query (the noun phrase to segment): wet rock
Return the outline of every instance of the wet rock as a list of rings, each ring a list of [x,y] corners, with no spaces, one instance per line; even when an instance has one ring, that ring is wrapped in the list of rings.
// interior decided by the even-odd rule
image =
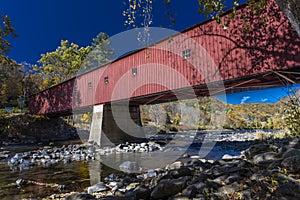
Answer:
[[[155,199],[164,199],[171,196],[176,194],[182,191],[186,186],[187,182],[190,179],[187,177],[180,177],[182,178],[174,179],[167,179],[161,180],[151,193],[151,197]]]
[[[98,183],[92,186],[88,187],[87,192],[88,190],[88,194],[92,194],[96,192],[100,192],[108,190],[108,188],[104,183],[100,182],[101,183]]]
[[[296,173],[300,172],[300,155],[296,156],[289,157],[283,160],[281,164],[282,166],[283,167],[287,169],[292,172]]]
[[[277,159],[276,158],[277,154],[274,152],[267,152],[259,154],[258,154],[254,156],[253,157],[253,162],[255,165],[264,166],[268,165],[273,162],[273,161]]]
[[[119,167],[120,170],[124,172],[131,173],[135,173],[140,171],[140,168],[137,162],[126,161],[122,163]]]

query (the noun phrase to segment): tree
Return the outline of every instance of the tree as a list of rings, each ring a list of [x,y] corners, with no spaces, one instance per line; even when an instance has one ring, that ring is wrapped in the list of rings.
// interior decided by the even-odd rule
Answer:
[[[286,126],[289,130],[292,135],[295,136],[299,136],[300,134],[300,120],[299,122],[300,116],[300,90],[290,90],[289,96],[287,102],[283,102],[284,104],[284,114],[283,118]]]
[[[109,62],[109,55],[112,55],[113,51],[107,47],[111,44],[108,40],[108,36],[104,33],[99,33],[96,38],[94,38],[91,46],[81,47],[78,45],[67,40],[62,40],[59,47],[55,51],[46,53],[41,55],[41,58],[38,62],[42,64],[42,66],[36,68],[42,75],[44,79],[43,84],[43,88],[47,88],[69,79],[77,75],[79,70],[89,69],[100,66]]]
[[[5,58],[5,57],[2,56],[6,56],[9,51],[11,47],[11,45],[9,41],[8,42],[7,37],[11,36],[16,37],[15,30],[12,26],[12,25],[11,21],[9,17],[5,15],[0,15],[0,50],[1,60]]]
[[[212,18],[216,20],[219,24],[225,27],[229,26],[231,21],[235,19],[236,10],[239,5],[245,1],[241,0],[235,0],[231,1],[221,0],[198,0],[199,7],[198,11],[203,14],[208,18]],[[125,24],[134,28],[138,26],[139,22],[141,21],[143,22],[139,24],[146,29],[153,23],[152,18],[152,0],[128,0],[128,8],[122,13],[126,17]],[[298,0],[276,0],[277,3],[288,18],[296,30],[300,37],[300,5]],[[268,0],[248,0],[247,3],[251,8],[256,15],[261,15],[263,10]],[[174,15],[170,8],[171,3],[172,5],[172,0],[163,0],[166,5],[166,14],[170,17],[171,23],[175,23]],[[231,8],[230,17],[227,21],[221,21],[221,15],[228,11],[229,8]],[[138,20],[139,15],[143,20]]]
[[[0,107],[7,106],[18,106],[18,98],[21,92],[21,87],[19,82],[21,79],[21,75],[19,72],[19,68],[21,66],[7,56],[11,48],[11,45],[7,38],[11,36],[16,38],[15,30],[12,26],[11,21],[9,17],[4,15],[0,15]]]
[[[60,46],[55,49],[55,51],[46,53],[41,55],[41,60],[37,61],[43,65],[36,69],[41,72],[43,76],[44,80],[43,85],[44,88],[50,87],[75,76],[77,72],[80,68],[82,63],[85,59],[91,48],[89,47],[79,47],[77,44],[69,42],[68,40],[61,40]]]
[[[15,68],[17,65],[15,61],[7,57],[7,53],[8,55],[10,48],[11,50],[11,45],[9,41],[6,39],[10,36],[16,37],[15,30],[12,26],[12,25],[11,21],[9,17],[5,15],[0,15],[0,84],[6,79],[8,74],[7,74],[10,69],[11,68]]]
[[[112,56],[114,51],[109,47],[111,43],[112,42],[107,39],[109,38],[107,34],[103,32],[101,32],[93,39],[90,51],[87,56],[83,64],[84,68],[88,69],[88,70],[104,65],[108,63],[112,60],[111,57]]]
[[[21,94],[22,90],[21,84],[22,78],[21,73],[20,75],[19,69],[20,65],[19,65],[14,61],[7,57],[3,55],[1,55],[0,64],[0,107],[7,106],[17,106],[18,104],[18,99]]]

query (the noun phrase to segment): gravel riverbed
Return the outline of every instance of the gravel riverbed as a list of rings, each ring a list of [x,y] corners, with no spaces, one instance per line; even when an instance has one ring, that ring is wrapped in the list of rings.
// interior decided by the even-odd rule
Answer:
[[[112,148],[100,148],[91,143],[67,145],[58,147],[51,144],[38,149],[19,153],[15,153],[0,149],[0,158],[2,162],[6,162],[12,170],[29,170],[34,165],[49,167],[58,163],[66,163],[81,161],[98,160],[124,172],[117,174],[113,173],[108,175],[104,179],[78,191],[64,192],[68,185],[54,184],[50,187],[55,187],[57,192],[43,199],[64,199],[69,200],[74,199],[300,199],[300,175],[300,141],[297,137],[292,140],[285,139],[261,142],[255,141],[255,133],[235,133],[228,131],[202,132],[194,133],[193,137],[187,137],[186,133],[170,133],[158,134],[149,138],[149,142],[138,144],[122,144]],[[43,185],[47,184],[32,180],[16,179],[16,187],[25,188],[29,184],[38,184]],[[204,158],[200,152],[203,145],[216,142]],[[158,167],[149,167],[149,161],[159,163]],[[181,152],[170,159],[164,158],[165,155],[174,155],[173,152]],[[182,139],[177,143],[173,139],[177,137]],[[158,160],[167,160],[166,164]],[[113,158],[112,163],[107,162]],[[156,159],[155,155],[159,155]]]

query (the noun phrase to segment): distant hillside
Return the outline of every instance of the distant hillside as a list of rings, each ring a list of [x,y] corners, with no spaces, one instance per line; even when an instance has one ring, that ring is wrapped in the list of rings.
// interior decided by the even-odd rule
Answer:
[[[280,104],[288,102],[290,100],[291,96],[295,97],[299,99],[300,97],[300,89],[298,89],[294,91],[293,90],[290,92],[290,96],[284,97],[280,99],[278,103],[282,103]]]
[[[230,129],[281,129],[283,126],[282,118],[283,114],[283,103],[278,102],[274,104],[260,103],[239,104],[235,105],[225,103],[213,97],[202,97],[197,99],[153,105],[143,106],[142,109],[142,120],[145,125],[153,125],[165,129],[223,129],[221,128]]]

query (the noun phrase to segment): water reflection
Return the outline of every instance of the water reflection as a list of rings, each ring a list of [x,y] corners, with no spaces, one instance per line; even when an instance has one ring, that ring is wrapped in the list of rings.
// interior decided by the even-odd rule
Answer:
[[[66,189],[61,192],[81,191],[93,184],[95,184],[111,173],[118,173],[118,172],[103,165],[98,161],[90,161],[88,162],[74,162],[67,164],[60,163],[46,168],[45,167],[37,166],[32,167],[30,170],[20,171],[13,171],[4,163],[0,163],[0,200],[19,200],[25,198],[42,198],[56,193],[60,193],[57,187],[51,187],[51,183],[53,186],[57,185],[65,185]],[[26,180],[35,181],[33,182],[41,183],[41,185],[33,184],[27,184],[20,189],[16,184],[16,180],[20,178]],[[45,186],[46,183],[49,186]]]
[[[78,161],[67,164],[59,163],[48,167],[36,166],[24,171],[13,171],[8,167],[6,163],[0,163],[0,200],[17,200],[25,198],[41,198],[60,192],[57,187],[53,187],[34,184],[28,184],[21,188],[17,188],[16,181],[18,179],[22,179],[29,180],[41,183],[65,185],[67,189],[61,192],[82,191],[88,187],[104,180],[104,178],[113,173],[119,175],[123,173],[119,171],[119,166],[126,161],[137,162],[141,168],[146,170],[149,169],[161,168],[174,161],[180,156],[187,152],[190,155],[199,155],[200,148],[203,136],[209,133],[200,133],[198,132],[196,136],[190,133],[177,134],[171,138],[171,141],[167,140],[169,148],[162,152],[140,153],[115,153],[104,155],[98,155],[97,160],[91,161]],[[237,132],[229,133],[226,134],[213,132],[208,138],[223,138],[221,143],[217,143],[213,150],[205,157],[211,159],[220,159],[224,154],[237,155],[243,150],[249,147],[252,142],[247,140],[243,141],[244,132],[240,137]],[[23,149],[7,149],[13,152],[28,151],[28,147]],[[231,139],[228,142],[226,138],[234,136],[235,140]],[[177,141],[173,140],[174,137],[178,137]],[[188,147],[192,142],[194,145]],[[167,138],[171,137],[170,135],[166,135]]]

